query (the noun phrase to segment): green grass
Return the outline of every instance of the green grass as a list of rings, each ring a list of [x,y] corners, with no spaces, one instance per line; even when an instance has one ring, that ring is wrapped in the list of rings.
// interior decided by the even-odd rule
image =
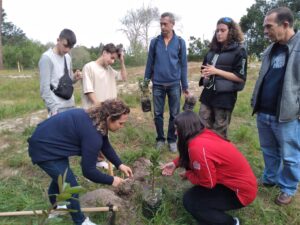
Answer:
[[[1,101],[0,108],[0,121],[7,118],[12,118],[46,108],[40,96],[38,73],[35,71],[26,71],[22,73],[18,73],[17,71],[0,71],[0,97]],[[75,89],[75,98],[76,102],[80,102],[80,95],[79,84],[76,84]]]
[[[49,205],[46,193],[49,182],[48,176],[36,166],[32,165],[28,156],[26,139],[33,133],[35,127],[27,125],[21,132],[5,130],[0,131],[0,212],[39,209],[47,209]],[[142,113],[139,100],[138,93],[129,94],[119,96],[132,108],[128,123],[123,129],[110,135],[111,142],[125,163],[132,165],[134,161],[140,157],[149,157],[149,151],[153,150],[155,139],[155,128],[153,122],[153,117],[151,113]],[[257,178],[261,175],[264,165],[259,145],[255,117],[251,115],[250,99],[256,78],[258,67],[251,67],[248,72],[248,80],[244,91],[239,93],[237,102],[233,115],[229,131],[229,138],[239,148],[249,161]],[[0,111],[0,122],[24,116],[44,108],[44,105],[39,95],[39,85],[38,76],[35,71],[24,71],[33,77],[16,79],[7,75],[19,74],[15,71],[1,71],[0,76],[0,96],[1,100]],[[192,184],[181,181],[177,173],[171,177],[158,177],[157,186],[163,187],[164,193],[163,202],[155,217],[151,220],[147,220],[142,216],[141,205],[141,193],[137,194],[132,201],[134,205],[135,219],[131,218],[130,225],[140,224],[151,225],[195,225],[196,223],[193,219],[184,209],[182,205],[182,196],[184,192]],[[260,186],[257,199],[249,206],[240,210],[228,212],[238,217],[243,225],[300,225],[299,194],[289,206],[280,207],[274,204],[274,199],[280,191],[276,188],[265,188]],[[72,168],[82,186],[91,191],[101,187],[109,187],[92,183],[83,178],[80,166],[80,157],[72,157],[71,162]],[[25,216],[23,217],[0,217],[0,225],[12,225],[37,224],[38,219],[34,216]],[[90,213],[91,220],[99,224],[107,224],[109,213]],[[73,223],[68,215],[49,221],[49,225],[69,225]],[[161,162],[168,162],[175,156],[167,151],[167,146],[161,151]],[[76,103],[80,106],[80,85],[76,83],[75,94]],[[199,74],[190,75],[190,80],[199,80]],[[136,82],[136,77],[130,76],[127,82]],[[199,108],[199,103],[196,104],[195,113]],[[118,213],[129,214],[126,210]],[[169,113],[166,113],[166,121]],[[200,92],[196,90],[195,95]]]

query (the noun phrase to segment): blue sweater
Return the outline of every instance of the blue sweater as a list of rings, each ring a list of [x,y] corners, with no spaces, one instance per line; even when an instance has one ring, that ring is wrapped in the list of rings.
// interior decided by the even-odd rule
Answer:
[[[153,84],[162,85],[170,85],[178,83],[181,83],[182,89],[187,90],[188,88],[187,73],[187,63],[186,46],[184,40],[179,38],[174,32],[173,36],[167,47],[161,35],[151,40],[147,61],[145,72],[145,78],[151,79]]]
[[[81,156],[81,164],[83,175],[90,180],[96,183],[112,184],[113,180],[113,177],[102,173],[96,168],[97,158],[100,151],[104,154],[104,156],[118,168],[122,163],[110,143],[107,136],[104,136],[99,132],[96,129],[88,115],[83,109],[74,109],[56,115],[44,121],[38,125],[32,136],[28,139],[29,147],[29,154],[34,164],[37,164],[46,161],[61,159],[70,157],[71,156]]]

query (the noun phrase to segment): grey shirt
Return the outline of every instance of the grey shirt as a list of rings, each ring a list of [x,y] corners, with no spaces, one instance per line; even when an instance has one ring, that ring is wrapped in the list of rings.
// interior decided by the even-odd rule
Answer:
[[[56,112],[61,109],[66,108],[73,107],[75,106],[74,95],[68,100],[59,97],[54,94],[50,89],[50,83],[56,88],[58,84],[59,80],[64,74],[64,56],[59,55],[54,52],[53,49],[50,49],[45,52],[42,55],[39,62],[40,80],[40,92],[41,96],[45,103],[48,110],[48,112],[52,113]],[[65,54],[69,74],[72,80],[73,80],[72,66],[71,62],[71,58],[69,54]]]

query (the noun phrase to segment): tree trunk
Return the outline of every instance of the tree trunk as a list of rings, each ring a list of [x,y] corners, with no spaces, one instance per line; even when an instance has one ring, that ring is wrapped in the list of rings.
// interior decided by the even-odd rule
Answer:
[[[4,69],[3,64],[3,58],[2,43],[2,28],[3,18],[2,14],[3,10],[2,5],[2,0],[0,0],[0,70],[3,70]]]

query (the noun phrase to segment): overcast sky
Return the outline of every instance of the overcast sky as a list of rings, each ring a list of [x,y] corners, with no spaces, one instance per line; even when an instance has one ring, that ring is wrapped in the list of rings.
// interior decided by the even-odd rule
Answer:
[[[7,21],[11,22],[23,30],[30,39],[37,40],[44,44],[51,42],[55,43],[60,31],[65,28],[73,29],[77,37],[77,44],[87,46],[85,47],[98,46],[101,42],[105,44],[111,42],[116,44],[121,43],[128,47],[128,42],[125,35],[119,30],[121,27],[120,19],[123,18],[128,10],[140,8],[144,5],[147,6],[158,7],[160,13],[168,11],[173,13],[181,19],[175,25],[175,31],[187,41],[190,36],[194,36],[211,40],[218,19],[225,16],[230,17],[239,22],[240,18],[247,13],[247,9],[256,1],[254,0],[176,0],[85,0],[81,1],[77,0],[3,0],[3,7],[7,15]],[[160,30],[158,22],[152,24],[151,35],[153,37],[159,34]]]

